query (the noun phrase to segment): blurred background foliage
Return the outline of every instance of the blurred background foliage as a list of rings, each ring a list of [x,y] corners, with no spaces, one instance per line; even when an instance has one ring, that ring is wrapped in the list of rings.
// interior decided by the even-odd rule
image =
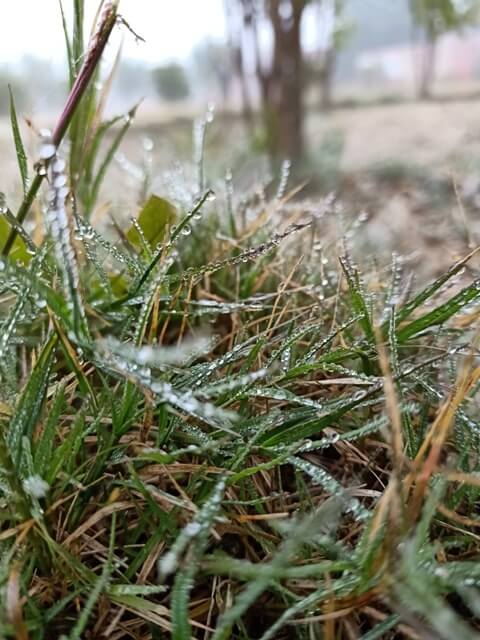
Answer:
[[[134,58],[127,46],[115,62],[118,44],[111,44],[97,87],[110,85],[104,111],[109,118],[130,111],[139,100],[143,103],[116,156],[114,171],[101,187],[104,197],[115,198],[119,175],[133,186],[132,205],[141,201],[147,185],[136,178],[147,166],[157,193],[168,194],[175,171],[173,157],[183,163],[192,156],[191,123],[203,117],[209,104],[214,104],[216,116],[208,140],[209,173],[219,179],[226,166],[233,168],[239,187],[257,178],[261,183],[280,171],[286,159],[307,196],[335,190],[347,206],[368,208],[371,222],[389,227],[391,196],[407,229],[419,227],[418,237],[425,237],[429,204],[435,203],[434,227],[441,216],[450,216],[459,195],[475,214],[480,207],[480,131],[474,112],[480,97],[480,24],[478,0],[217,0],[201,7],[183,1],[184,11],[155,8],[155,18],[181,42],[183,54],[169,54],[161,34],[144,44],[139,38]],[[0,63],[0,157],[5,158],[3,191],[9,196],[19,191],[14,164],[8,160],[12,143],[8,125],[9,85],[13,92],[19,116],[27,126],[26,145],[33,154],[41,127],[52,125],[61,109],[68,88],[61,58],[44,57],[26,41],[23,56]],[[147,25],[147,10],[124,0],[125,17],[141,38]],[[189,9],[197,28],[194,38],[175,20],[186,17]],[[105,144],[111,144],[121,121],[105,133]],[[435,252],[435,228],[425,241]],[[129,33],[125,39],[135,41],[135,34]]]

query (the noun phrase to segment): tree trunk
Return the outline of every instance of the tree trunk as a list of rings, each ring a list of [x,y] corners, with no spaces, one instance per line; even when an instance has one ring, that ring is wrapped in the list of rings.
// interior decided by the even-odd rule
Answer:
[[[320,99],[320,105],[322,110],[327,111],[331,109],[332,105],[333,77],[334,77],[336,60],[336,53],[334,48],[330,47],[325,53],[324,56],[323,67],[320,76],[320,90],[321,94]]]
[[[303,126],[304,113],[303,98],[303,63],[300,32],[300,23],[305,4],[304,0],[290,0],[291,12],[285,17],[285,4],[283,0],[268,0],[268,12],[274,36],[273,57],[270,69],[266,72],[259,69],[263,114],[267,146],[273,160],[278,163],[287,158],[293,160],[300,158],[304,151]]]
[[[248,86],[248,80],[246,76],[242,40],[245,27],[245,6],[242,5],[242,11],[240,17],[236,12],[232,10],[233,5],[231,0],[225,0],[225,8],[227,21],[228,35],[228,41],[232,52],[233,66],[236,78],[239,84],[241,96],[241,111],[245,126],[250,133],[253,133],[254,126],[253,113]]]
[[[249,132],[252,133],[254,125],[253,117],[253,113],[248,86],[248,80],[246,76],[242,48],[240,47],[236,47],[233,52],[234,56],[234,60],[237,78],[240,86],[242,110],[242,116],[246,127]]]
[[[428,29],[426,36],[426,40],[425,49],[422,58],[420,81],[418,95],[419,99],[424,100],[429,100],[432,96],[431,91],[435,76],[435,68],[437,48],[437,37],[434,29]]]

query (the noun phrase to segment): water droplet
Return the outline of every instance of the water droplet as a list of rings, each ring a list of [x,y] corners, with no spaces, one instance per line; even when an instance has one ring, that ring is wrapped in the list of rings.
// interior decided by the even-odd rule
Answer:
[[[49,142],[50,143],[45,143],[41,145],[39,155],[42,160],[46,160],[50,159],[55,155],[56,151],[56,146],[53,144]],[[44,175],[46,174],[42,174],[40,175]]]
[[[53,186],[57,189],[58,189],[66,185],[67,179],[65,174],[59,174],[54,178],[53,182]]]
[[[153,150],[154,146],[153,140],[149,138],[143,138],[143,140],[142,142],[144,150],[149,152]]]
[[[35,498],[42,498],[46,496],[49,486],[47,482],[42,478],[38,475],[33,475],[35,476],[30,476],[24,480],[23,485],[26,492],[31,496]]]
[[[63,172],[65,170],[66,166],[66,165],[65,161],[61,158],[56,158],[52,165],[52,168],[54,172],[59,173]]]
[[[205,119],[207,123],[212,123],[214,119],[215,111],[215,104],[211,101],[208,105]]]
[[[288,159],[283,162],[281,170],[281,174],[278,188],[276,196],[279,200],[283,198],[285,194],[290,174],[292,164],[290,160]]]
[[[163,576],[167,576],[174,571],[177,565],[178,561],[176,554],[169,550],[159,561],[159,572],[163,578]]]
[[[192,522],[188,524],[187,524],[184,530],[185,535],[189,537],[193,537],[199,533],[201,529],[201,525],[197,522]]]
[[[359,214],[358,219],[358,221],[361,223],[367,222],[369,218],[369,216],[368,212],[364,211],[363,211]]]
[[[186,225],[182,228],[181,233],[186,236],[187,236],[191,234],[191,227],[187,225]]]

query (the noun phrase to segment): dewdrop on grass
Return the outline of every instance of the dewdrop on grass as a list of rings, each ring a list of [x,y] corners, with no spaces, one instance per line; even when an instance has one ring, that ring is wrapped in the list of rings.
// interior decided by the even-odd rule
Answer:
[[[24,488],[26,492],[32,497],[37,499],[44,498],[47,494],[49,488],[49,484],[42,478],[37,474],[26,478],[23,483]]]

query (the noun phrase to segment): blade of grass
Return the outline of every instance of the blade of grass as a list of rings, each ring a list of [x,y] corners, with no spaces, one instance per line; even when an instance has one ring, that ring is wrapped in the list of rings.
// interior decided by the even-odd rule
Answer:
[[[18,123],[13,93],[11,88],[9,85],[10,107],[11,126],[15,145],[17,160],[21,177],[24,195],[27,193],[29,184],[28,171],[27,157],[23,143]]]

